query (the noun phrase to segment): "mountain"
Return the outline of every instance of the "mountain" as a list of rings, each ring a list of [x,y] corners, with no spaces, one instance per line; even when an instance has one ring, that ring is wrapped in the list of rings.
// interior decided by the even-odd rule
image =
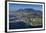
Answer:
[[[27,9],[20,9],[13,11],[15,12],[11,11],[10,10],[9,17],[10,21],[9,19],[10,23],[12,23],[21,22],[19,21],[26,23],[26,24],[36,26],[37,25],[41,25],[42,12],[41,10],[36,10],[29,8],[25,8]],[[35,21],[34,22],[34,20],[35,20]]]
[[[16,10],[15,14],[16,13],[18,15],[20,15],[31,16],[33,15],[33,17],[36,16],[40,16],[38,17],[42,16],[42,11],[38,10],[36,10],[29,8],[25,8],[27,9],[22,9]]]

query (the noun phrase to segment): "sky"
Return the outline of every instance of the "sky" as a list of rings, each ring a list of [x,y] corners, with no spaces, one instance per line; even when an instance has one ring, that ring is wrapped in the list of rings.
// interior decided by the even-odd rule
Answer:
[[[14,11],[18,9],[20,9],[31,8],[37,10],[42,10],[42,5],[38,5],[30,4],[19,4],[13,3],[9,3],[9,9],[10,11]]]

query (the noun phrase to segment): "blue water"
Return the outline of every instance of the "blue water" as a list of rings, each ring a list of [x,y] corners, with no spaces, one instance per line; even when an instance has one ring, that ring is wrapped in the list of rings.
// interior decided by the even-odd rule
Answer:
[[[16,29],[27,28],[31,28],[31,26],[26,24],[23,22],[17,22],[15,23],[10,23],[10,26],[9,24],[10,29]]]

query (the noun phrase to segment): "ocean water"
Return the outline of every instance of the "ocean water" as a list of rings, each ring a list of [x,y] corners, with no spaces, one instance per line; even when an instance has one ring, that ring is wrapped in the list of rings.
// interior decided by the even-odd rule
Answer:
[[[20,29],[27,28],[31,28],[31,26],[26,24],[23,22],[18,22],[14,23],[10,23],[9,28],[12,29]]]

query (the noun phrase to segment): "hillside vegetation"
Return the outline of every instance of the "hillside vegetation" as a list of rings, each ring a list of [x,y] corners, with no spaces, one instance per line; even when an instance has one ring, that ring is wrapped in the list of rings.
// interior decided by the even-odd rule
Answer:
[[[10,16],[10,23],[14,23],[22,21],[23,22],[27,24],[28,25],[37,26],[42,25],[42,11],[38,10],[36,10],[29,8],[25,8],[27,9],[19,9],[14,11],[10,11],[9,18]]]

